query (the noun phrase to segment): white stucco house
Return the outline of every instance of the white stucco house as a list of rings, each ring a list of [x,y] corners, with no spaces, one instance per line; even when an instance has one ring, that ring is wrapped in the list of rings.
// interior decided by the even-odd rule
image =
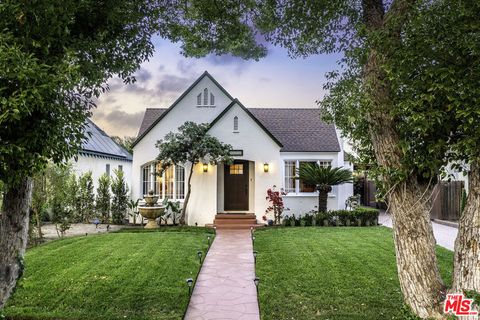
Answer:
[[[79,176],[91,170],[95,191],[98,186],[98,179],[105,173],[114,178],[114,170],[120,170],[124,172],[125,180],[131,191],[132,161],[132,156],[129,152],[119,145],[109,136],[88,118],[85,130],[85,134],[86,140],[83,142],[82,147],[79,151],[76,159],[71,160],[73,171]]]
[[[205,225],[213,222],[217,213],[253,213],[260,222],[268,205],[266,198],[267,189],[276,186],[285,190],[289,194],[284,197],[285,206],[290,209],[289,214],[301,215],[313,209],[317,205],[318,197],[312,186],[306,184],[294,178],[296,169],[308,162],[317,162],[322,165],[337,167],[345,166],[344,157],[343,142],[334,125],[321,122],[317,109],[247,108],[227,91],[206,71],[168,108],[147,108],[133,150],[132,175],[132,198],[142,198],[149,190],[153,190],[160,197],[183,201],[186,193],[186,177],[190,164],[170,168],[162,176],[154,175],[158,150],[155,146],[157,141],[187,121],[210,124],[209,134],[233,147],[232,155],[235,160],[234,164],[211,166],[197,165],[192,176],[192,192],[187,211],[189,225]],[[353,184],[345,184],[333,188],[328,200],[328,209],[344,208],[345,199],[353,194]]]

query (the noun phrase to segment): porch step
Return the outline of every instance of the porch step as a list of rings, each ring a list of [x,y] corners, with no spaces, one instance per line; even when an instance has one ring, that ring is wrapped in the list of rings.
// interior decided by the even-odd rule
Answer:
[[[260,227],[263,225],[257,224],[257,220],[255,214],[249,213],[220,213],[215,216],[214,224],[217,228],[224,229],[250,229],[251,227],[256,228]]]

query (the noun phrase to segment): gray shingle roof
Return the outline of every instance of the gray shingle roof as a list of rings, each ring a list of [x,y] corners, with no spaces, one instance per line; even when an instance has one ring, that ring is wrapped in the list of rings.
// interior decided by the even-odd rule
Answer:
[[[320,119],[319,110],[312,108],[247,108],[268,130],[283,145],[282,152],[340,152],[340,148],[337,137],[334,125],[325,123]],[[139,137],[145,132],[166,109],[147,108],[139,132]]]
[[[119,145],[109,136],[89,119],[85,128],[85,135],[86,139],[83,143],[81,148],[80,153],[96,155],[101,156],[114,158],[122,160],[131,161],[132,159],[132,155],[122,147]]]
[[[339,152],[340,148],[337,137],[334,125],[326,123],[320,119],[319,109],[309,108],[248,108],[252,113],[283,145],[282,151],[287,152]]]
[[[164,108],[147,108],[142,121],[137,137],[140,137],[146,130],[150,128],[150,126],[168,109]]]

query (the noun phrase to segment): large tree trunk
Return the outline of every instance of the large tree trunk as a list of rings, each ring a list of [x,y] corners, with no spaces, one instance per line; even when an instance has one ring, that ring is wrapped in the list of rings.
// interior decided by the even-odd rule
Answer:
[[[470,167],[469,178],[469,192],[466,205],[460,217],[458,234],[455,243],[455,249],[454,270],[452,292],[459,292],[473,290],[480,293],[480,163],[476,162],[472,162]]]
[[[395,119],[391,115],[392,101],[389,83],[382,68],[382,64],[386,58],[373,47],[370,50],[367,62],[364,68],[364,84],[370,101],[365,106],[365,115],[370,125],[369,132],[374,149],[377,163],[385,172],[383,176],[385,186],[389,191],[387,195],[393,219],[394,238],[399,280],[405,303],[410,306],[413,312],[423,318],[442,318],[440,304],[443,299],[444,287],[439,273],[435,250],[435,241],[429,215],[428,202],[426,194],[419,185],[414,175],[405,181],[395,179],[394,170],[402,170],[400,139],[396,129]],[[365,23],[368,31],[374,33],[380,30],[385,30],[386,23],[392,40],[396,40],[401,29],[401,22],[407,14],[413,1],[403,0],[393,1],[386,19],[382,0],[363,0],[362,4]],[[388,25],[391,21],[395,25]]]
[[[17,280],[21,277],[23,270],[23,260],[28,238],[29,213],[32,191],[32,180],[29,178],[23,178],[16,186],[7,185],[3,202],[3,206],[0,217],[0,309],[3,308],[16,286]]]
[[[182,225],[185,225],[187,218],[186,212],[189,200],[191,193],[191,180],[193,173],[195,164],[193,163],[192,162],[188,179],[188,188],[183,205],[179,223]]]

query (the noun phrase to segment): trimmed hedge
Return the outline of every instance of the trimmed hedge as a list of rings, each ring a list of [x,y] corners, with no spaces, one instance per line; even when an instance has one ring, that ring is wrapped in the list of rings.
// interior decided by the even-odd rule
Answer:
[[[285,216],[282,222],[283,225],[288,227],[291,226],[364,226],[377,225],[378,223],[379,209],[360,207],[354,210],[340,210],[330,211],[323,213],[310,212],[298,217],[292,216]]]

